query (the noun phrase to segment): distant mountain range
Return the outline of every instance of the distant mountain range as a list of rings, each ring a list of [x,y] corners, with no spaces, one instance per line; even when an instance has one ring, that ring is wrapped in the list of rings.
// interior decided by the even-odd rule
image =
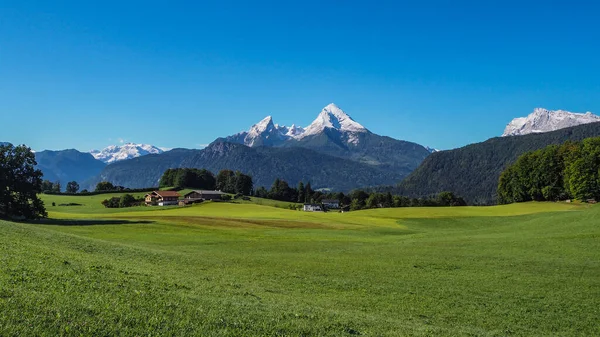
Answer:
[[[98,175],[104,168],[106,164],[96,159],[89,153],[83,153],[73,149],[58,151],[50,151],[48,150],[34,153],[38,164],[37,166],[44,174],[44,179],[55,182],[59,180],[64,188],[69,181],[75,181],[79,182],[81,186],[84,186],[86,181]]]
[[[332,103],[323,108],[315,120],[305,128],[296,126],[288,127],[275,124],[270,116],[253,126],[247,131],[222,139],[218,141],[242,144],[251,147],[258,147],[262,146],[271,147],[303,148],[312,150],[317,152],[366,164],[375,168],[393,170],[401,176],[405,176],[413,170],[429,155],[431,150],[418,144],[375,134],[354,120],[339,107]]]
[[[357,187],[373,186],[382,183],[393,184],[401,180],[405,175],[395,171],[381,169],[367,164],[324,154],[306,148],[270,147],[250,147],[239,144],[218,141],[201,150],[174,149],[159,155],[150,155],[119,162],[107,166],[91,184],[101,181],[110,181],[115,184],[133,188],[155,186],[166,169],[180,167],[205,168],[213,172],[223,169],[239,170],[252,176],[256,187],[263,186],[269,187],[276,178],[281,178],[294,185],[301,181],[310,182],[314,188],[318,188],[347,191]]]
[[[139,187],[157,184],[160,177],[167,168],[176,167],[190,167],[205,168],[215,171],[226,168],[242,171],[253,176],[256,186],[269,186],[275,178],[281,178],[294,185],[301,181],[310,181],[313,187],[346,191],[354,188],[393,183],[398,182],[413,170],[430,154],[430,150],[418,144],[377,135],[365,128],[334,104],[330,104],[323,109],[312,124],[305,128],[296,126],[288,127],[275,124],[270,116],[252,126],[249,130],[227,137],[218,139],[203,150],[174,150],[155,156],[146,156],[107,166],[96,180],[106,180],[129,187]]]
[[[153,145],[129,143],[86,154],[75,150],[43,151],[36,153],[39,168],[45,173],[45,179],[64,183],[73,180],[78,181],[83,188],[93,188],[97,182],[104,180],[130,188],[156,186],[163,172],[168,168],[187,167],[206,168],[215,172],[225,168],[243,171],[253,176],[256,186],[269,187],[275,178],[282,178],[293,184],[302,181],[310,181],[314,188],[320,188],[345,191],[356,188],[386,185],[396,185],[394,192],[414,197],[428,196],[447,190],[462,196],[470,203],[487,204],[495,202],[495,190],[499,173],[522,153],[569,140],[577,140],[600,135],[600,118],[592,113],[581,114],[558,110],[535,109],[529,116],[515,119],[508,125],[502,137],[448,151],[440,151],[414,143],[375,134],[353,119],[335,104],[330,104],[321,110],[316,119],[306,127],[294,126],[288,127],[276,124],[270,115],[246,131],[218,139],[203,150],[174,149],[170,151]]]
[[[561,144],[568,140],[579,141],[586,138],[600,136],[600,123],[589,123],[545,133],[533,133],[521,136],[503,137],[493,138],[481,143],[472,144],[458,149],[433,153],[413,172],[396,187],[391,190],[395,192],[406,196],[415,197],[431,196],[442,191],[451,191],[461,196],[470,204],[490,204],[495,203],[498,180],[501,172],[509,165],[515,162],[520,155],[526,152],[540,149],[553,144]]]
[[[600,122],[600,116],[595,115],[590,112],[584,113],[576,113],[560,110],[553,111],[541,108],[536,108],[531,114],[526,117],[515,118],[507,125],[502,136],[508,136],[523,135],[533,133],[541,133],[553,131],[569,127],[596,122]]]
[[[107,164],[113,163],[119,161],[131,159],[150,154],[160,154],[166,151],[165,149],[156,147],[156,146],[145,144],[126,143],[123,145],[116,145],[110,146],[100,151],[98,150],[92,150],[90,153],[97,159]]]

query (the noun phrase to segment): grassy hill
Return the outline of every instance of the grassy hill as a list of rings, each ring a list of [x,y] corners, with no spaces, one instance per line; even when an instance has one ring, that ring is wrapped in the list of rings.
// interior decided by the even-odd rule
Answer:
[[[473,335],[482,336],[599,335],[598,308],[600,301],[600,228],[597,224],[600,207],[560,203],[533,203],[486,207],[384,209],[344,213],[307,213],[254,204],[207,203],[184,208],[137,208],[111,211],[96,206],[98,197],[59,197],[85,206],[49,208],[51,219],[44,223],[28,224],[0,221],[0,335],[86,335],[319,336],[444,336]],[[58,196],[45,196],[47,202]]]

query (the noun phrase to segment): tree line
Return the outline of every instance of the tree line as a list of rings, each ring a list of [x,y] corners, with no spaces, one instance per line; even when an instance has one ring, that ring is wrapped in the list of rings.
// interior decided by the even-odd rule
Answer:
[[[455,196],[452,192],[442,192],[433,197],[425,198],[410,198],[398,195],[394,195],[390,192],[385,193],[371,192],[370,193],[364,190],[355,190],[347,194],[340,192],[332,192],[313,190],[310,183],[300,182],[297,187],[292,187],[285,181],[278,178],[273,183],[269,190],[263,187],[256,189],[254,196],[264,198],[297,203],[320,204],[326,199],[338,200],[341,206],[350,210],[356,210],[376,208],[438,206],[466,206],[466,202],[460,197]]]
[[[176,189],[191,188],[209,190],[219,190],[226,193],[246,195],[251,195],[253,191],[253,181],[251,176],[242,173],[238,171],[226,170],[221,170],[216,176],[211,172],[205,169],[180,168],[166,170],[160,179],[159,186],[162,188],[172,188]]]
[[[584,139],[580,142],[567,142],[561,145],[552,145],[542,149],[526,153],[519,157],[516,162],[505,169],[500,176],[497,190],[499,203],[509,203],[531,201],[555,201],[575,198],[580,200],[595,199],[600,198],[600,137]]]
[[[42,180],[42,192],[46,194],[58,194],[62,192],[62,186],[60,181],[52,182],[48,180]],[[79,192],[80,186],[76,181],[72,181],[67,183],[65,191],[68,194],[75,194]],[[87,193],[87,190],[83,190],[82,193]]]

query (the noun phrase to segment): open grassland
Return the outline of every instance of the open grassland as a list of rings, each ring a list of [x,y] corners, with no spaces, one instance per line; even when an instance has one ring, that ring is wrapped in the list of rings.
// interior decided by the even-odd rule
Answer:
[[[184,208],[144,208],[106,210],[98,203],[108,196],[78,197],[46,196],[47,205],[51,198],[73,198],[55,203],[78,202],[84,206],[48,207],[51,219],[34,225],[0,221],[0,335],[16,335],[217,336],[532,336],[558,335],[591,336],[600,334],[600,207],[550,203],[533,203],[491,207],[385,209],[345,213],[307,213],[253,204],[206,203]]]

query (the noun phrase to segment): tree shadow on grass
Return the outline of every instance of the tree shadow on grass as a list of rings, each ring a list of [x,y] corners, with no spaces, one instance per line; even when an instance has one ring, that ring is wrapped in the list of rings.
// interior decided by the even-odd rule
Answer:
[[[50,225],[65,226],[86,226],[109,225],[118,225],[141,224],[149,224],[154,223],[154,221],[144,220],[105,220],[79,219],[41,219],[37,220],[28,222],[34,224]]]

